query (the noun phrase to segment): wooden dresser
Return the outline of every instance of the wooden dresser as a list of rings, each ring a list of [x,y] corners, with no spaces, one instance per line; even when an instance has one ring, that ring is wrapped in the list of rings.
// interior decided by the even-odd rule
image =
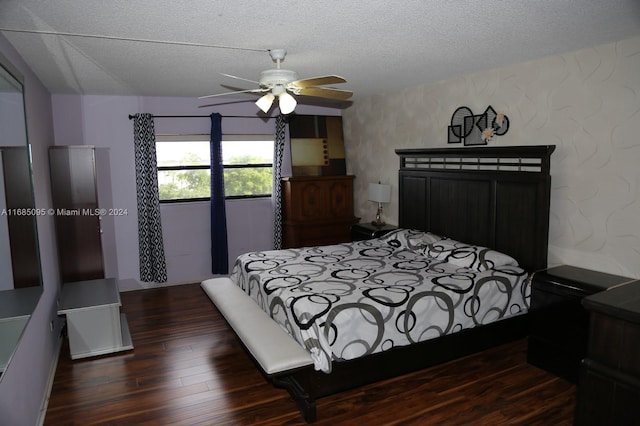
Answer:
[[[283,206],[283,247],[286,248],[334,244],[351,241],[350,230],[352,225],[360,220],[353,215],[353,184],[354,176],[348,175],[340,176],[320,176],[282,177]]]
[[[582,365],[579,385],[576,418],[575,425],[638,425],[640,420],[640,281],[635,281],[585,298],[582,303],[590,315],[588,350]]]

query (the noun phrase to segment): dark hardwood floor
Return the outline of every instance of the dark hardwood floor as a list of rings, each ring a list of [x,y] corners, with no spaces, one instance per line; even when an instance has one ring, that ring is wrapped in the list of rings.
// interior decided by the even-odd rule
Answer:
[[[264,378],[240,345],[236,337],[197,283],[177,286],[122,293],[123,310],[127,315],[135,350],[103,357],[71,361],[66,341],[62,348],[44,425],[304,425],[295,404],[286,391],[274,387]],[[429,425],[569,425],[573,423],[576,389],[574,385],[526,363],[526,339],[458,360],[410,374],[320,399],[317,404],[318,418],[317,425],[338,425],[359,423],[365,425],[410,424]]]

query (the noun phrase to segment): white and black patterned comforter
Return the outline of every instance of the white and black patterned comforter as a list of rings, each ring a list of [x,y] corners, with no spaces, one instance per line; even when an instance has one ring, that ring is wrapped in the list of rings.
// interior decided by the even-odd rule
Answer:
[[[419,231],[399,230],[378,239],[335,245],[248,253],[238,256],[230,278],[256,301],[273,319],[311,353],[317,370],[331,372],[331,362],[349,359],[433,338],[526,312],[529,292],[525,273],[511,257],[483,247],[473,246]]]

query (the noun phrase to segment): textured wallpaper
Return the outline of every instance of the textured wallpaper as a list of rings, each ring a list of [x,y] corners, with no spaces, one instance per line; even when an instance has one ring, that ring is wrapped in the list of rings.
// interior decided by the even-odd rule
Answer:
[[[348,174],[355,174],[356,215],[369,222],[375,214],[375,204],[366,200],[368,182],[379,182],[392,184],[392,202],[385,206],[383,217],[389,223],[397,223],[397,172],[400,161],[393,150],[400,148],[442,147],[460,147],[460,144],[447,144],[447,127],[457,106],[467,106],[475,113],[481,113],[489,105],[508,116],[510,123],[509,132],[488,142],[491,146],[549,144],[557,145],[551,161],[552,184],[549,248],[549,265],[568,264],[640,279],[640,36],[630,39],[524,63],[463,76],[434,84],[415,87],[358,101],[343,113]]]

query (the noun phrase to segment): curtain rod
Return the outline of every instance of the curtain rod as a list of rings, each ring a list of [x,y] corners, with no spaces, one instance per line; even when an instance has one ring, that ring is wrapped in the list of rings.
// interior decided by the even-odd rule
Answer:
[[[154,115],[153,118],[209,118],[211,115],[180,115],[182,116],[174,115]],[[250,116],[228,115],[226,116],[222,116],[222,118],[249,118],[270,119],[274,119],[278,117],[268,117]],[[127,115],[131,121],[135,116],[131,114]]]

